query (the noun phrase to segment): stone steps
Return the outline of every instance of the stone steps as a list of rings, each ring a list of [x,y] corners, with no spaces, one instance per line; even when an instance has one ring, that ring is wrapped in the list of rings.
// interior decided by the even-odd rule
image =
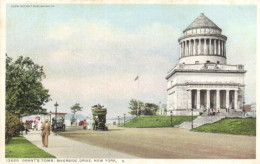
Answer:
[[[201,126],[205,124],[208,124],[213,123],[220,120],[224,118],[231,118],[244,117],[243,114],[243,113],[244,112],[231,110],[229,113],[224,110],[220,110],[220,113],[219,113],[214,116],[208,116],[208,114],[207,112],[201,113],[203,114],[199,116],[194,120],[193,121],[193,128],[195,128]],[[182,124],[178,125],[175,126],[175,127],[187,129],[191,129],[192,122],[183,122]]]
[[[222,119],[226,117],[224,116],[200,116],[194,120],[193,121],[193,128],[195,128],[201,126],[205,124],[213,123]],[[192,122],[184,122],[181,124],[174,127],[176,127],[186,129],[191,129]]]

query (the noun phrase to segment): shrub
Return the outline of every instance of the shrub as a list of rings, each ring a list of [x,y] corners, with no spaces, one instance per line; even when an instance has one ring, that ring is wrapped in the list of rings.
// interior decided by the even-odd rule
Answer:
[[[7,111],[6,110],[6,114],[5,131],[5,143],[8,143],[11,139],[12,137],[17,136],[20,134],[20,130],[22,125],[20,121],[18,116]]]

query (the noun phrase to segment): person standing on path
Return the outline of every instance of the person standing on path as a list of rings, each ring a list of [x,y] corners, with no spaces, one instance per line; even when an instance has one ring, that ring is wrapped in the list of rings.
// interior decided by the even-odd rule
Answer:
[[[86,126],[87,126],[86,120],[84,120],[83,123],[83,130],[86,130]]]
[[[35,128],[37,132],[38,130],[38,121],[36,119],[35,124]]]
[[[42,122],[43,121],[39,121],[38,126],[38,130],[41,130]]]
[[[42,140],[43,147],[48,147],[48,137],[50,134],[50,124],[48,119],[45,119],[45,121],[41,126],[42,134],[41,132]]]
[[[34,132],[35,126],[35,119],[32,123],[32,129]]]

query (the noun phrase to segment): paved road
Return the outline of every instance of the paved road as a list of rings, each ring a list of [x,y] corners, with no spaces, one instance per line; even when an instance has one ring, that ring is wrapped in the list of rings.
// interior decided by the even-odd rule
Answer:
[[[63,137],[59,135],[55,136],[56,135],[52,134],[49,136],[49,146],[48,148],[42,147],[41,139],[39,131],[32,131],[25,135],[24,136],[25,138],[38,147],[49,153],[53,155],[57,158],[118,158],[123,159],[138,158],[134,156],[126,154],[127,153],[121,153],[117,151],[105,148],[103,148],[76,141],[68,138]]]
[[[233,135],[192,132],[186,129],[170,128],[120,128],[111,126],[113,127],[109,127],[109,131],[99,131],[83,130],[80,128],[68,128],[67,131],[60,134],[66,137],[85,143],[91,144],[97,146],[115,150],[128,154],[142,158],[156,158],[189,159],[248,159],[255,158],[256,154],[256,137],[252,136],[245,136]]]

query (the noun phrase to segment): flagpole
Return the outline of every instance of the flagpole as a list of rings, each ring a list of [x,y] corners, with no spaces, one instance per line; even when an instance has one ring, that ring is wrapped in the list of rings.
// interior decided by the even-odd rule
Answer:
[[[138,94],[137,92],[138,96],[137,94],[138,98],[139,99],[139,64],[138,66],[138,80],[137,78],[138,82],[138,92],[137,90]],[[139,100],[138,101],[137,99],[138,105],[137,114],[138,116],[139,108]]]

